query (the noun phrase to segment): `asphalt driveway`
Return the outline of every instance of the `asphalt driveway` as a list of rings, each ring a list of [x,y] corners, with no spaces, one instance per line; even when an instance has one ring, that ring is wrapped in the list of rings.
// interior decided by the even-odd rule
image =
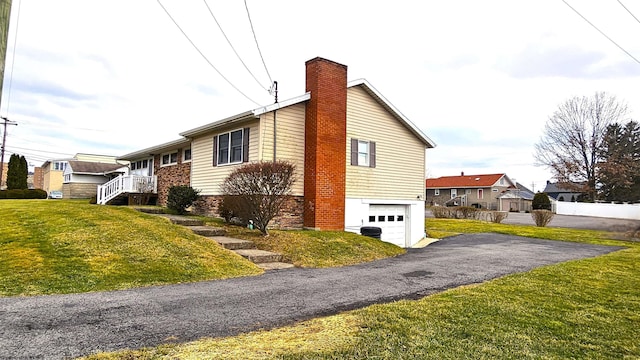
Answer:
[[[94,352],[157,345],[170,340],[182,342],[205,337],[227,336],[262,328],[269,328],[372,304],[407,298],[416,298],[461,285],[482,282],[512,273],[523,272],[539,266],[609,253],[620,248],[489,234],[466,234],[442,240],[422,249],[410,249],[407,254],[394,258],[347,267],[328,269],[292,269],[270,272],[261,276],[235,279],[143,288],[121,291],[49,296],[0,298],[0,358],[62,358],[89,354]]]

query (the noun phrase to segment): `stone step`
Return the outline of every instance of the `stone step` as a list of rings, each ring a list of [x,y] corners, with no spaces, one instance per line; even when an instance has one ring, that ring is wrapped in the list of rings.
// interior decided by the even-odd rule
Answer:
[[[234,251],[243,257],[251,261],[256,264],[267,263],[280,262],[283,260],[283,256],[280,254],[262,250],[254,249],[239,249]]]
[[[224,236],[214,236],[209,238],[218,243],[225,248],[231,250],[247,249],[251,249],[255,248],[255,244],[251,241],[233,238],[228,237]]]
[[[154,208],[141,207],[137,207],[134,209],[140,212],[151,214],[163,214],[163,209],[158,207]]]
[[[169,217],[170,221],[175,224],[185,226],[204,226],[204,222],[201,220],[193,218],[185,217]]]
[[[226,230],[222,228],[209,226],[189,226],[188,228],[190,229],[195,233],[199,235],[207,237],[218,236],[222,236],[226,235]]]
[[[268,263],[260,263],[256,264],[256,265],[264,270],[278,270],[290,268],[293,268],[294,266],[293,264],[281,262],[270,262]]]

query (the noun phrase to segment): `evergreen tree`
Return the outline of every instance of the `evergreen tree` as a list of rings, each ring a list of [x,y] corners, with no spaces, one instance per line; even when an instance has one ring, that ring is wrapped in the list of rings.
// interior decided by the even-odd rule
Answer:
[[[14,189],[28,189],[27,183],[28,167],[27,162],[25,157],[16,154],[12,154],[8,165],[7,178],[7,189],[11,190]]]
[[[619,123],[609,125],[605,134],[603,144],[599,154],[601,159],[598,167],[600,182],[599,194],[601,199],[608,201],[640,201],[640,124],[634,121],[630,121],[622,127]]]

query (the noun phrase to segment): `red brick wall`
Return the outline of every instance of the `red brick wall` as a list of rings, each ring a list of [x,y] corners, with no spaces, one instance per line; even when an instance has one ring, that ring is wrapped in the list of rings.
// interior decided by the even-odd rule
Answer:
[[[33,180],[33,184],[35,189],[43,189],[44,187],[44,178],[43,169],[40,167],[35,167],[34,170]]]
[[[162,206],[166,206],[169,189],[172,186],[185,185],[189,186],[190,184],[191,163],[182,163],[182,157],[183,151],[179,148],[178,153],[177,165],[161,166],[161,155],[154,155],[154,173],[157,177],[158,205]]]
[[[273,219],[269,224],[269,228],[284,229],[299,229],[303,228],[303,197],[299,196],[288,196],[287,200],[281,210],[281,215]],[[220,217],[219,211],[219,207],[222,201],[223,195],[208,195],[206,196],[201,196],[199,200],[193,205],[193,212],[200,215],[215,217]]]
[[[311,98],[306,107],[305,126],[304,216],[304,227],[326,230],[344,230],[344,220],[346,173],[346,111],[347,67],[343,65],[321,58],[315,58],[306,62],[306,91],[311,92]]]

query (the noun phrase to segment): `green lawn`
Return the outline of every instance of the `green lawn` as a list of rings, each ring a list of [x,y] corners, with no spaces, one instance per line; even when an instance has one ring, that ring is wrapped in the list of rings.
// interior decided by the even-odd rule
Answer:
[[[92,205],[85,201],[59,200],[0,200],[0,296],[29,295],[96,291],[244,276],[263,273],[254,264],[202,237],[195,235],[186,228],[173,225],[165,219],[140,213],[130,208]]]
[[[579,260],[543,267],[526,273],[511,275],[481,284],[454,289],[413,301],[403,301],[373,306],[330,317],[315,319],[275,330],[250,333],[223,339],[206,339],[186,344],[176,344],[147,349],[96,355],[97,359],[127,358],[238,359],[474,359],[490,358],[511,359],[640,359],[640,246],[638,242],[608,240],[621,235],[590,231],[506,225],[460,220],[428,219],[428,233],[497,232],[535,237],[624,246],[628,249],[595,258]]]
[[[269,230],[270,235],[266,237],[262,236],[257,230],[251,231],[237,227],[228,227],[229,235],[235,237],[253,241],[258,248],[283,254],[287,260],[299,267],[331,267],[351,265],[399,255],[405,252],[405,250],[392,244],[350,232],[338,231],[285,231]]]

